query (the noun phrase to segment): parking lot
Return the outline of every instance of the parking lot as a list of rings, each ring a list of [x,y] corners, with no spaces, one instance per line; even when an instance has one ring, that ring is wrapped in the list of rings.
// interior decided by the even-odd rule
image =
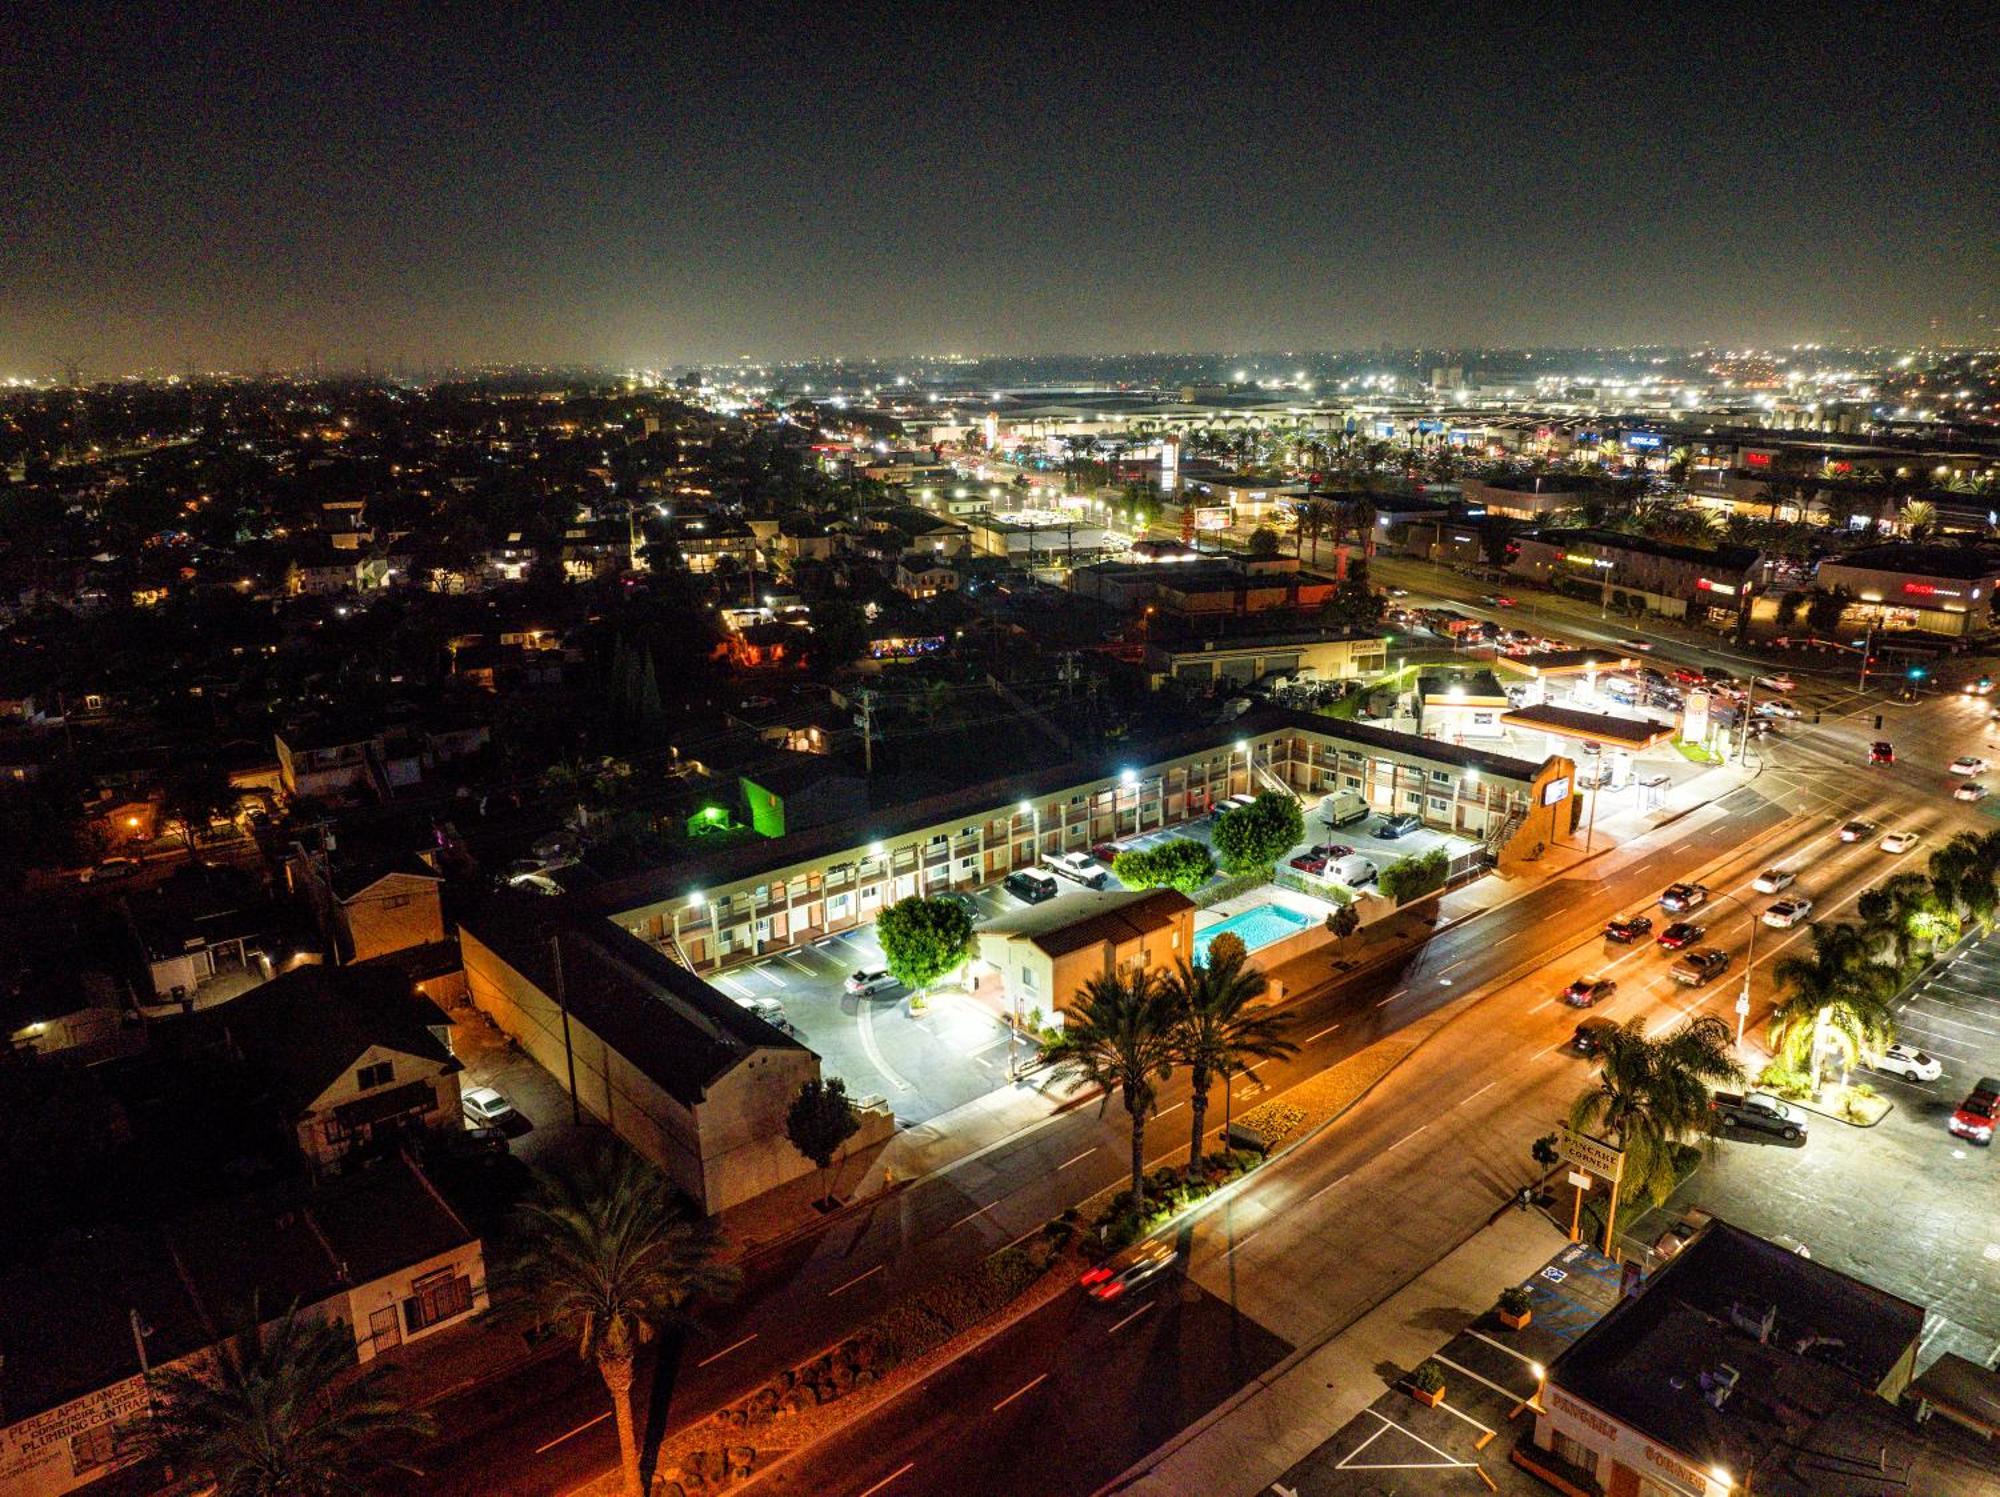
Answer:
[[[1987,1365],[2000,1353],[2000,1164],[1991,1150],[1948,1135],[1945,1122],[1978,1077],[2000,1072],[2000,936],[1975,943],[1907,996],[1898,1018],[1900,1036],[1943,1062],[1942,1076],[1924,1084],[1869,1071],[1864,1077],[1896,1105],[1881,1123],[1867,1130],[1814,1114],[1804,1147],[1792,1148],[1758,1134],[1724,1142],[1672,1201],[1640,1224],[1631,1235],[1649,1242],[1688,1205],[1697,1205],[1763,1236],[1789,1234],[1807,1245],[1814,1259],[1929,1308],[1919,1366],[1950,1350]]]
[[[710,979],[720,992],[783,1022],[822,1058],[824,1075],[841,1077],[855,1099],[880,1098],[905,1126],[923,1122],[967,1103],[1008,1082],[1009,1041],[1007,1031],[988,1011],[952,991],[934,991],[927,1013],[911,1015],[908,989],[896,984],[863,998],[844,991],[849,973],[885,966],[872,924],[729,970]],[[972,893],[982,921],[1025,906],[996,887]],[[1062,882],[1063,898],[1081,893],[1076,886]]]
[[[1528,1282],[1532,1301],[1530,1326],[1519,1332],[1504,1328],[1491,1311],[1449,1319],[1463,1326],[1431,1354],[1445,1376],[1445,1400],[1434,1409],[1418,1403],[1404,1388],[1405,1369],[1384,1365],[1377,1368],[1388,1385],[1373,1403],[1287,1472],[1271,1489],[1306,1497],[1377,1497],[1390,1493],[1544,1493],[1549,1489],[1508,1462],[1508,1451],[1529,1431],[1531,1415],[1522,1408],[1538,1393],[1537,1365],[1546,1366],[1617,1302],[1618,1266],[1583,1245],[1566,1246]]]

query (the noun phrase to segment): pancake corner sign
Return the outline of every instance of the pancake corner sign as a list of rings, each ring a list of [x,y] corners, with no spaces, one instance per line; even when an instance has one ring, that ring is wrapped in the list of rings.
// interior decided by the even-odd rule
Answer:
[[[1610,1184],[1615,1184],[1621,1179],[1625,1153],[1608,1143],[1565,1125],[1559,1129],[1557,1147],[1559,1158]]]

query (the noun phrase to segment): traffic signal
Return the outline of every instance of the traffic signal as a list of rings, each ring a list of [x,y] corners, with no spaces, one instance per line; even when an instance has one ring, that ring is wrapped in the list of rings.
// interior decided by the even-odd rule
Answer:
[[[1928,670],[1920,666],[1910,666],[1907,672],[1908,678],[1914,681],[1925,679]]]

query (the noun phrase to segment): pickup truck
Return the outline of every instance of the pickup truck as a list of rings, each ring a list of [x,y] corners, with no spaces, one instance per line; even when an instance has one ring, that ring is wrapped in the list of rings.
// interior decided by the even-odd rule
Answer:
[[[1717,1092],[1712,1095],[1711,1106],[1720,1127],[1726,1130],[1740,1128],[1771,1133],[1787,1141],[1796,1141],[1805,1137],[1807,1130],[1805,1118],[1799,1111],[1772,1097],[1760,1093],[1740,1094]]]

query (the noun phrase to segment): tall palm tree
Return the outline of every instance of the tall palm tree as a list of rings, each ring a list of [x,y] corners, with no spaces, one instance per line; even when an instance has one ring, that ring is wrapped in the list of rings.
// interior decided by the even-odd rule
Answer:
[[[1863,933],[1877,953],[1886,956],[1900,970],[1908,967],[1921,945],[1930,944],[1956,924],[1956,912],[1940,899],[1931,879],[1921,872],[1902,872],[1862,894],[1855,904]]]
[[[1066,1014],[1062,1038],[1049,1050],[1052,1077],[1071,1083],[1074,1090],[1093,1084],[1106,1090],[1100,1116],[1116,1091],[1131,1119],[1130,1163],[1133,1210],[1144,1214],[1144,1129],[1157,1104],[1158,1084],[1169,1077],[1177,1059],[1174,1000],[1156,973],[1105,973],[1088,980],[1080,991],[1077,1004]]]
[[[1932,888],[1940,902],[1979,922],[1983,930],[1991,928],[1996,907],[2000,905],[2000,885],[1996,885],[1996,872],[2000,872],[2000,831],[1978,834],[1962,831],[1932,855],[1927,866]]]
[[[150,1423],[134,1427],[141,1445],[181,1473],[210,1484],[219,1497],[326,1497],[363,1491],[362,1473],[383,1458],[372,1443],[395,1436],[428,1436],[436,1431],[433,1419],[368,1393],[368,1378],[351,1376],[356,1365],[354,1330],[341,1320],[303,1315],[295,1307],[269,1328],[258,1326],[254,1310],[242,1331],[222,1343],[213,1362],[199,1370],[174,1366],[154,1371],[149,1382],[157,1409]]]
[[[1363,497],[1352,501],[1348,506],[1348,518],[1361,542],[1364,556],[1372,558],[1375,551],[1375,530],[1378,514],[1377,506],[1369,498]]]
[[[1194,967],[1182,960],[1166,984],[1175,1013],[1174,1038],[1176,1058],[1190,1069],[1192,1124],[1189,1173],[1194,1180],[1203,1174],[1202,1144],[1211,1079],[1219,1075],[1227,1076],[1257,1060],[1281,1060],[1297,1053],[1297,1046],[1283,1038],[1285,1024],[1279,1017],[1250,1008],[1266,989],[1265,975],[1247,964],[1247,955],[1239,945],[1216,952],[1212,947],[1207,962]]]
[[[514,1311],[575,1340],[580,1357],[594,1361],[612,1397],[627,1497],[641,1497],[640,1461],[631,1396],[637,1350],[663,1327],[684,1331],[691,1323],[691,1303],[700,1297],[726,1294],[739,1279],[735,1270],[714,1265],[712,1234],[678,1209],[661,1174],[629,1152],[606,1148],[573,1174],[540,1173],[533,1196],[515,1212],[519,1248],[502,1281],[521,1292]]]
[[[1657,1205],[1670,1194],[1676,1182],[1674,1147],[1707,1133],[1710,1126],[1710,1089],[1713,1084],[1740,1080],[1744,1073],[1731,1054],[1731,1031],[1714,1015],[1699,1015],[1657,1039],[1647,1037],[1642,1020],[1636,1018],[1606,1036],[1596,1085],[1576,1098],[1568,1114],[1571,1126],[1582,1131],[1603,1131],[1626,1156],[1623,1180],[1629,1192]]]
[[[1911,542],[1927,540],[1936,530],[1939,517],[1935,504],[1922,500],[1911,500],[1904,504],[1898,515],[1898,521]]]

